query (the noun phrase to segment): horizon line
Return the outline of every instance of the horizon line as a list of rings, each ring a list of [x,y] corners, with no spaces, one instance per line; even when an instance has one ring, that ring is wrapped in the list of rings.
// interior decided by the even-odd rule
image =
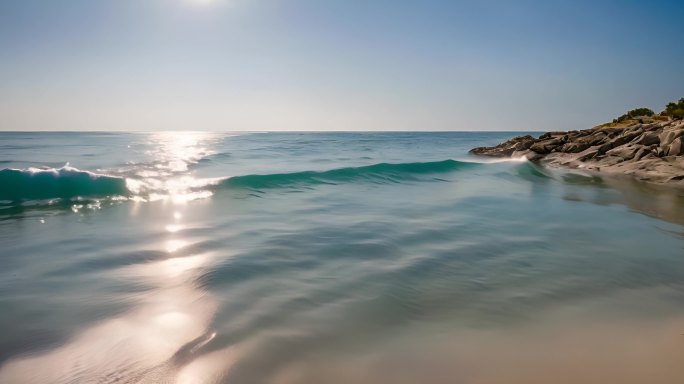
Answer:
[[[214,133],[447,133],[451,132],[458,133],[506,133],[549,132],[545,130],[432,130],[428,131],[420,130],[269,130],[241,131],[219,130],[151,130],[147,131],[141,130],[6,130],[0,130],[0,133],[144,133],[167,132],[191,132]]]

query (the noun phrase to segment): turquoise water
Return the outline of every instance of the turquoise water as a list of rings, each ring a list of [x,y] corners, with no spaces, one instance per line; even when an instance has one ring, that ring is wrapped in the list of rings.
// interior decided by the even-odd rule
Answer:
[[[0,382],[5,383],[593,383],[682,383],[684,346],[684,193],[617,179],[545,169],[521,160],[499,161],[468,156],[471,147],[495,144],[510,137],[512,133],[180,133],[0,133],[0,290]]]

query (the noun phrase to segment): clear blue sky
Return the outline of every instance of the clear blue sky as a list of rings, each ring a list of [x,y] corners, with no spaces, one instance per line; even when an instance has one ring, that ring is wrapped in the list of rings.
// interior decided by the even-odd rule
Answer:
[[[631,108],[645,106],[660,111],[666,102],[684,97],[684,1],[577,0],[573,1],[482,0],[478,1],[345,0],[0,0],[0,130],[523,130],[582,129],[613,118]]]

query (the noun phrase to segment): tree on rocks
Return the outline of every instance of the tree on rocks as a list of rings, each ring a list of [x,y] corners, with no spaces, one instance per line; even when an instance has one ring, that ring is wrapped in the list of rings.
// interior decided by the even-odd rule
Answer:
[[[684,98],[682,98],[676,103],[672,102],[667,104],[665,111],[662,114],[670,117],[674,119],[684,119]]]

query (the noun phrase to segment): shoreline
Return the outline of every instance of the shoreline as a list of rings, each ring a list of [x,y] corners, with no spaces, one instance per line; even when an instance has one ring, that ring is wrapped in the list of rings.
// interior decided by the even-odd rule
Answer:
[[[554,168],[575,169],[603,175],[624,176],[643,182],[684,188],[684,120],[678,120],[645,122],[640,119],[628,121],[619,127],[607,124],[584,130],[563,132],[559,131],[546,132],[537,138],[529,135],[516,137],[492,147],[479,147],[469,150],[471,154],[482,156],[502,158],[524,157],[537,164]]]

